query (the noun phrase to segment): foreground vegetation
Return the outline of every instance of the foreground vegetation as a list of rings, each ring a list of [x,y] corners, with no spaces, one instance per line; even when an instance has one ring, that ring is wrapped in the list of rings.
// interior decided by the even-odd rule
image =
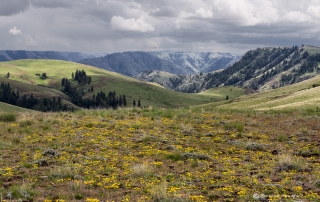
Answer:
[[[73,113],[52,113],[28,112],[15,114],[2,113],[0,117],[0,125],[2,129],[0,135],[0,199],[32,201],[56,200],[75,201],[227,201],[294,201],[299,200],[320,201],[320,184],[319,113],[305,114],[294,112],[281,113],[245,111],[240,112],[215,110],[210,106],[202,107],[175,109],[121,109],[116,111],[110,110],[86,110]]]

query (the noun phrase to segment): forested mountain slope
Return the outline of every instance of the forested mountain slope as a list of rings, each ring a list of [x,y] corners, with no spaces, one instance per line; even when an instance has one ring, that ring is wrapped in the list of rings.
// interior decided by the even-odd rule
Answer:
[[[164,73],[156,72],[145,72],[135,77],[147,81],[153,81],[162,84],[161,81],[166,80],[170,82],[162,86],[175,90],[183,92],[199,92],[214,87],[235,85],[250,88],[259,91],[263,91],[297,83],[315,76],[320,72],[319,66],[320,60],[320,48],[310,46],[295,47],[263,48],[259,48],[255,50],[248,51],[242,58],[231,66],[223,70],[204,74],[192,75],[170,75],[164,78],[163,77]]]

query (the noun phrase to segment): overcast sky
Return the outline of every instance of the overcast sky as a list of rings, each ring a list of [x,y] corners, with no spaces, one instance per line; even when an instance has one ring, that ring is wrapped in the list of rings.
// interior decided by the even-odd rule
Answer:
[[[0,50],[46,50],[92,52],[104,52],[108,53],[139,50],[146,51],[164,51],[207,52],[224,52],[243,53],[256,47],[275,46],[311,45],[320,46],[320,0],[172,0],[41,0],[0,0]]]

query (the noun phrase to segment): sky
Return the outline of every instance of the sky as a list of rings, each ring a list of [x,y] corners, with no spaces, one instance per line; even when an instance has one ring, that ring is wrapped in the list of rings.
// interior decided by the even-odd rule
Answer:
[[[62,51],[97,52],[108,53],[130,51],[166,51],[199,52],[228,52],[241,54],[258,47],[300,46],[303,44],[307,45],[320,46],[320,0],[200,0],[158,0],[154,1],[148,0],[0,0],[0,50],[19,50]]]

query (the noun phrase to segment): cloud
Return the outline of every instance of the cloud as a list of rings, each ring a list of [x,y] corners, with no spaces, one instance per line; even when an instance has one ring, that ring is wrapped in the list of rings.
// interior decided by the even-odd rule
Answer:
[[[52,1],[44,0],[30,0],[31,4],[35,7],[52,8],[70,8],[74,5],[76,1],[57,0]]]
[[[289,46],[305,44],[320,46],[320,7],[319,0],[310,0],[306,1],[296,0],[287,1],[271,0],[179,0],[159,0],[151,2],[147,0],[79,0],[75,1],[65,0],[0,0],[0,44],[3,49],[21,49],[44,50],[52,50],[106,52],[117,52],[131,50],[143,50],[208,51],[226,51],[241,52],[261,46]],[[21,34],[21,37],[12,37],[11,34]],[[9,35],[7,30],[11,30]]]
[[[29,0],[1,0],[0,3],[1,4],[0,9],[0,16],[8,16],[16,14],[24,11],[28,9],[30,5],[30,4]]]
[[[310,22],[311,22],[311,17],[308,15],[298,11],[291,11],[289,12],[285,15],[283,16],[283,20],[295,23]]]
[[[309,6],[307,9],[307,13],[318,18],[319,21],[320,19],[320,6]]]
[[[213,14],[211,10],[209,9],[207,10],[201,7],[202,8],[197,9],[196,12],[197,16],[201,17],[202,18],[212,18],[213,16]]]
[[[17,35],[22,34],[21,30],[20,30],[15,26],[9,30],[9,33],[13,35]]]
[[[125,19],[123,17],[119,16],[113,16],[111,19],[110,23],[113,30],[133,31],[143,32],[147,32],[154,31],[155,29],[152,25],[146,22],[144,17],[142,16],[137,19],[133,18]]]

